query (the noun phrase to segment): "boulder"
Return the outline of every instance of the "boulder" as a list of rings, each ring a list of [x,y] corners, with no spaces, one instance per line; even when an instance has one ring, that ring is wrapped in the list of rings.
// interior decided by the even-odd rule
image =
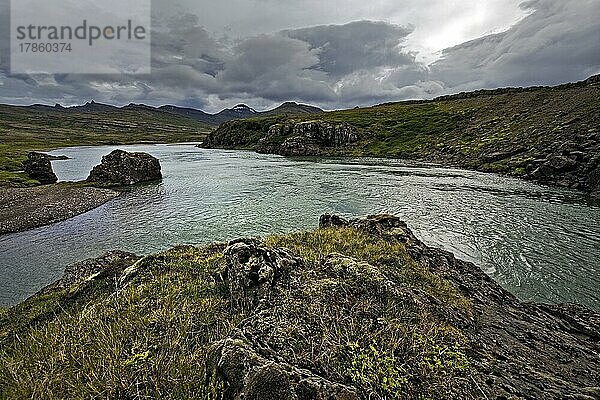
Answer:
[[[242,332],[235,331],[232,338],[227,338],[215,343],[209,350],[205,364],[206,380],[215,386],[222,388],[221,399],[239,400],[243,399],[268,400],[310,400],[317,399],[340,400],[358,400],[359,398],[355,388],[323,378],[306,369],[302,369],[278,359],[268,359],[256,350]]]
[[[24,171],[32,178],[38,180],[42,184],[50,184],[55,183],[59,180],[53,171],[49,155],[36,152],[30,152],[27,159],[23,163]]]
[[[536,180],[544,182],[553,180],[556,181],[558,176],[562,176],[566,172],[572,171],[577,167],[578,163],[576,160],[562,155],[553,155],[544,160],[543,164],[542,164],[531,173],[531,177]]]
[[[87,180],[89,182],[108,184],[127,185],[131,185],[143,182],[155,181],[162,179],[161,167],[158,159],[146,153],[131,153],[120,150],[116,150],[102,158],[101,164],[93,168]]]
[[[571,171],[577,166],[577,162],[574,160],[565,156],[553,156],[548,160],[547,164],[555,170],[559,172]]]
[[[285,249],[272,249],[264,247],[258,240],[250,239],[242,239],[230,242],[224,252],[226,264],[225,275],[233,301],[243,309],[252,309],[269,300],[271,288],[277,280],[286,275],[291,269],[301,266],[301,260]]]
[[[223,253],[225,258],[225,269],[220,277],[227,285],[232,298],[232,306],[250,317],[241,322],[235,330],[227,337],[210,345],[204,367],[206,380],[213,386],[221,389],[221,399],[239,400],[243,399],[280,400],[288,399],[303,400],[321,399],[342,400],[358,400],[359,398],[355,388],[328,379],[287,361],[276,352],[264,348],[270,341],[263,336],[264,331],[275,335],[274,314],[283,319],[285,315],[274,306],[274,300],[281,297],[280,288],[290,286],[290,272],[301,270],[304,261],[287,249],[268,247],[257,239],[239,239],[229,243]]]

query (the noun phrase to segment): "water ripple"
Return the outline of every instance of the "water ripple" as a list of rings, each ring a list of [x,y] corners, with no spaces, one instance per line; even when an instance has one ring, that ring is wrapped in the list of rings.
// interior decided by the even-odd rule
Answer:
[[[164,176],[162,184],[139,186],[127,191],[119,198],[93,211],[51,226],[0,238],[0,304],[13,304],[59,277],[66,264],[116,248],[146,254],[181,244],[199,245],[238,237],[290,232],[314,227],[321,213],[334,212],[350,217],[373,213],[391,213],[401,216],[426,243],[452,251],[459,257],[476,263],[501,284],[523,299],[551,302],[577,302],[600,310],[600,204],[573,192],[549,188],[495,175],[432,166],[399,160],[359,159],[294,159],[244,152],[197,149],[192,145],[120,146],[127,150],[148,152],[160,158]],[[81,180],[113,147],[84,147],[59,150],[53,154],[70,156],[71,160],[54,162],[55,171],[62,180]]]

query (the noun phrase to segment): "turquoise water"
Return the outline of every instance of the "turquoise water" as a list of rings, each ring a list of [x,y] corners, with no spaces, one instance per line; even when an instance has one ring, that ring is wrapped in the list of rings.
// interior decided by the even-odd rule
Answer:
[[[316,227],[320,214],[332,211],[349,217],[375,213],[393,213],[404,219],[419,237],[428,244],[452,251],[459,257],[476,263],[497,281],[522,299],[549,302],[577,302],[600,310],[600,205],[575,192],[549,188],[501,176],[390,160],[368,159],[294,159],[244,152],[199,149],[190,144],[118,146],[124,150],[149,152],[161,160],[164,177],[163,183],[138,186],[128,190],[119,198],[95,210],[60,223],[30,231],[0,237],[0,305],[12,305],[60,277],[65,265],[113,249],[122,249],[143,254],[163,250],[178,244],[198,245],[240,237],[288,232]],[[91,169],[116,146],[61,149],[52,154],[70,156],[72,160],[52,162],[60,180],[84,180]]]

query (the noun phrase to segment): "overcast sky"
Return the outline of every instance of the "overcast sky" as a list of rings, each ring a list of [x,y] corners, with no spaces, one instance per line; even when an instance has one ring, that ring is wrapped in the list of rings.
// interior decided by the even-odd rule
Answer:
[[[0,0],[0,33],[4,50],[0,58],[0,102],[15,104],[38,103],[72,105],[92,100],[120,105],[132,102],[155,105],[174,104],[216,111],[242,102],[260,110],[290,100],[317,105],[329,109],[368,105],[395,100],[427,98],[458,91],[505,86],[547,85],[584,79],[600,72],[600,0],[370,0],[209,0],[157,0],[153,1],[152,72],[150,76],[112,76],[66,75],[10,76],[5,53],[8,34],[8,0]]]

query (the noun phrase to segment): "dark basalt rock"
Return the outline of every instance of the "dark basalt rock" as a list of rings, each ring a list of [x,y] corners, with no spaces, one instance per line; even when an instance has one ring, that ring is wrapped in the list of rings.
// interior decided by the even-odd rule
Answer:
[[[571,171],[577,166],[577,158],[571,158],[564,156],[554,155],[548,159],[543,162],[543,164],[533,171],[531,175],[535,179],[541,181],[546,181],[551,179],[555,179],[555,175]]]
[[[268,301],[271,286],[292,268],[300,266],[302,261],[284,249],[269,249],[261,245],[257,240],[249,239],[242,239],[230,242],[224,252],[226,263],[225,278],[227,282],[233,299],[239,306],[253,308],[262,302]]]
[[[23,163],[24,171],[32,178],[39,181],[42,184],[53,184],[59,180],[53,171],[51,163],[51,158],[46,154],[35,152],[30,152],[27,159]]]
[[[353,388],[331,381],[305,369],[292,365],[274,354],[266,354],[259,338],[257,342],[251,338],[258,338],[261,332],[256,332],[257,324],[263,329],[269,329],[267,319],[271,312],[271,297],[275,295],[274,286],[288,279],[288,272],[293,268],[300,268],[302,261],[288,250],[280,248],[267,248],[255,239],[240,239],[229,243],[224,251],[226,266],[222,278],[227,284],[235,306],[249,313],[258,313],[256,317],[250,318],[243,323],[227,338],[212,344],[205,361],[206,379],[220,382],[223,386],[223,391],[219,398],[237,400],[245,399],[268,400],[292,399],[301,400],[323,399],[340,400],[359,400],[358,396]],[[267,317],[266,321],[261,321],[261,312]]]
[[[465,296],[471,299],[475,312],[475,323],[465,320],[461,327],[469,335],[477,369],[489,377],[480,388],[487,398],[504,399],[514,398],[523,399],[600,399],[600,370],[598,360],[600,333],[600,314],[579,305],[550,305],[522,302],[499,285],[474,264],[457,259],[451,252],[429,247],[417,239],[403,221],[392,215],[378,215],[349,220],[333,215],[323,215],[320,220],[320,227],[337,226],[352,227],[386,239],[405,243],[409,256],[441,277],[454,283]],[[456,320],[450,316],[444,316],[449,319]]]
[[[348,219],[335,215],[322,215],[319,227],[349,227],[389,241],[403,243],[412,259],[437,275],[452,282],[472,302],[473,314],[453,307],[445,307],[426,293],[394,282],[368,263],[335,253],[329,254],[311,274],[311,279],[329,281],[341,278],[368,285],[368,293],[378,292],[378,297],[407,302],[417,309],[430,313],[460,329],[468,338],[473,366],[480,375],[477,382],[465,381],[465,385],[472,385],[474,398],[505,399],[531,399],[598,398],[600,375],[598,359],[600,331],[600,315],[584,307],[573,305],[547,305],[521,302],[473,264],[457,259],[451,252],[429,247],[417,239],[404,222],[392,215],[376,215],[355,219]],[[356,389],[294,364],[273,345],[274,339],[285,320],[285,310],[281,310],[281,296],[297,297],[306,293],[301,289],[293,291],[299,276],[294,271],[303,269],[302,261],[287,249],[267,247],[256,239],[242,239],[230,243],[224,252],[226,267],[220,278],[226,283],[233,298],[233,305],[248,316],[224,339],[212,345],[205,360],[206,383],[214,383],[223,388],[221,399],[362,399]],[[369,280],[359,280],[360,276],[368,276]]]
[[[339,147],[354,143],[359,139],[356,128],[349,124],[345,123],[332,123],[321,121],[308,121],[306,122],[283,124],[275,124],[270,127],[266,136],[260,140],[257,146],[257,152],[261,153],[276,154],[288,156],[305,156],[318,155],[321,148],[332,147]]]
[[[248,342],[243,333],[238,331],[235,338],[228,338],[218,342],[209,350],[206,363],[207,380],[216,380],[224,383],[225,388],[220,398],[230,400],[252,399],[257,400],[312,400],[316,399],[339,400],[356,400],[360,398],[353,388],[328,380],[315,374],[308,370],[298,368],[282,361],[273,361],[259,354]]]
[[[102,158],[102,163],[94,168],[87,179],[88,182],[107,184],[112,184],[124,186],[145,182],[156,181],[162,179],[161,167],[158,159],[146,153],[131,153],[120,150],[115,150]]]

